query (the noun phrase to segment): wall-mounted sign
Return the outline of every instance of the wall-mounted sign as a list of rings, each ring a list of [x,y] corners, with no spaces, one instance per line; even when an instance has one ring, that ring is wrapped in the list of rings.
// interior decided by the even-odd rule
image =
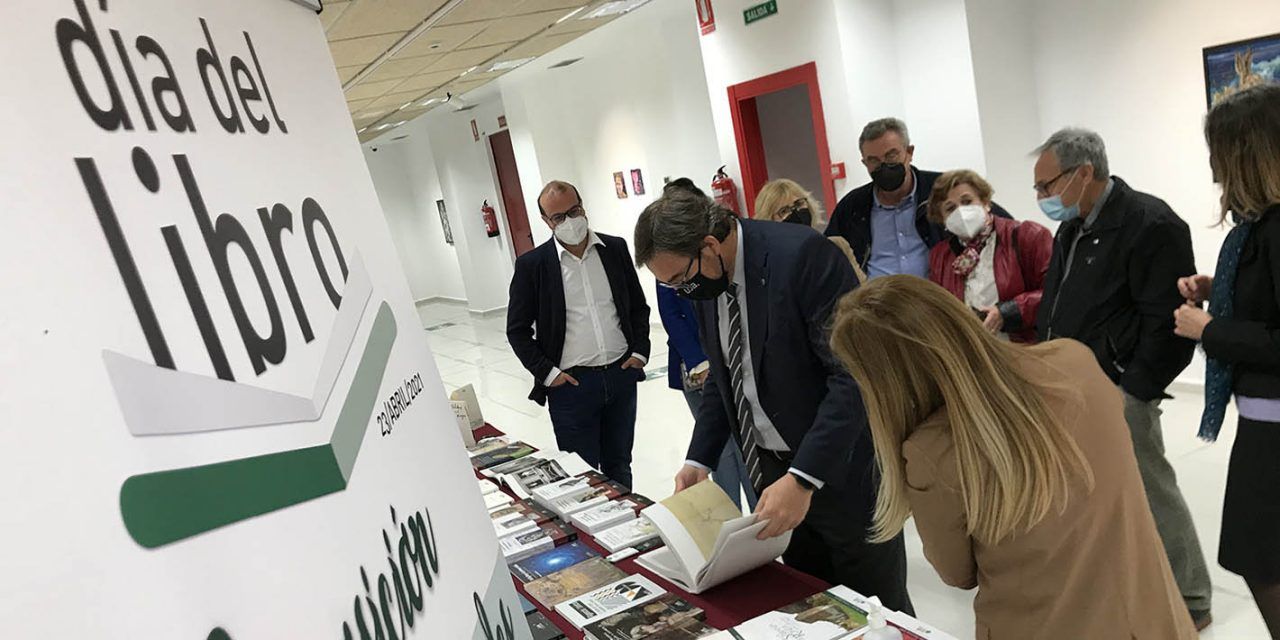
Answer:
[[[712,0],[695,0],[697,10],[697,14],[700,30],[702,35],[706,35],[715,31],[715,19],[712,4]]]
[[[839,162],[831,164],[831,179],[846,179],[846,166],[844,162]]]
[[[500,128],[507,128],[507,120],[505,115],[500,115],[497,119],[499,129]]]
[[[744,16],[745,24],[749,25],[766,17],[777,14],[778,8],[776,0],[769,0],[750,7],[743,12]]]
[[[208,639],[397,637],[404,640],[530,637],[400,265],[368,174],[315,11],[285,0],[221,0],[217,2],[54,0],[2,0],[0,4],[0,74],[43,81],[0,85],[7,137],[0,147],[0,275],[0,371],[0,486],[6,487],[0,551],[0,635],[10,638],[87,637]]]

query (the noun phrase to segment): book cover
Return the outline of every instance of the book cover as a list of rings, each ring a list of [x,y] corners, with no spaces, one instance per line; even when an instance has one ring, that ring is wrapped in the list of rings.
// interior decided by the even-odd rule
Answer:
[[[625,573],[601,557],[595,557],[583,561],[525,584],[525,592],[532,598],[545,606],[550,607],[626,577]]]
[[[560,571],[601,555],[580,541],[574,541],[512,564],[509,569],[513,575],[522,582],[526,583]]]
[[[851,632],[859,630],[868,625],[865,612],[844,599],[834,596],[829,592],[821,592],[744,622],[733,629],[734,634],[742,640],[833,640],[844,637]]]
[[[539,525],[540,529],[552,540],[555,546],[559,546],[578,539],[578,534],[569,524],[556,520],[544,523]]]
[[[608,502],[622,496],[615,483],[606,483],[589,487],[587,491],[583,493],[564,497],[551,501],[550,508],[563,517],[581,510]]]
[[[636,519],[603,530],[595,535],[595,541],[611,552],[615,552],[622,549],[633,546],[652,539],[659,538],[658,529],[646,518],[642,516]]]
[[[501,492],[483,494],[483,499],[487,510],[491,511],[500,508],[513,502],[515,500],[510,496]]]
[[[510,438],[506,436],[492,436],[494,437],[485,438],[477,442],[475,446],[468,448],[468,452],[471,457],[492,451],[501,448],[510,444]]]
[[[519,517],[493,521],[494,530],[496,535],[500,538],[511,535],[533,531],[538,529],[538,524],[532,520],[522,516],[517,516]]]
[[[471,460],[473,467],[477,469],[485,469],[506,462],[527,456],[535,452],[535,448],[523,442],[514,442],[506,446],[474,456]]]
[[[591,486],[587,478],[580,476],[576,476],[564,480],[536,488],[531,493],[534,498],[545,505],[562,498],[580,495],[590,490]]]
[[[539,612],[534,612],[526,616],[533,640],[561,640],[566,636],[545,616]]]
[[[640,494],[632,493],[623,498],[623,500],[628,501],[634,504],[637,511],[641,510],[654,504],[653,500]]]
[[[554,547],[556,542],[545,532],[540,528],[532,531],[507,536],[499,539],[500,548],[507,563],[510,564]]]
[[[676,639],[701,637],[716,630],[700,622],[706,616],[702,610],[674,594],[669,593],[652,601],[604,618],[583,628],[586,637],[595,640],[625,640],[665,638]]]
[[[570,516],[571,523],[590,534],[618,524],[634,519],[636,515],[634,504],[620,500],[608,502],[576,512]]]
[[[499,487],[491,481],[483,479],[477,481],[482,493],[486,495],[492,493],[500,491]]]
[[[549,459],[537,453],[536,453],[505,462],[481,470],[481,474],[488,478],[495,478],[499,476],[512,473],[541,464]]]
[[[556,611],[575,627],[580,629],[587,625],[636,606],[653,600],[665,594],[665,590],[644,576],[636,574],[628,576],[609,584],[562,602],[555,607]]]
[[[610,479],[598,471],[592,470],[578,475],[587,478],[592,486],[610,481],[608,480]]]
[[[518,486],[522,491],[516,492],[524,495],[538,487],[560,481],[570,477],[556,460],[546,460],[539,464],[507,474],[504,478],[509,480],[509,484],[513,485],[513,490]]]

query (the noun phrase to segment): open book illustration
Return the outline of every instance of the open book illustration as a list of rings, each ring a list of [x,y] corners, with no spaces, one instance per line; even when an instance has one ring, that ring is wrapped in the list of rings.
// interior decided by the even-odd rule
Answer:
[[[786,549],[791,537],[791,532],[766,540],[757,540],[756,536],[768,524],[752,515],[744,516],[720,487],[708,479],[643,510],[642,514],[654,524],[666,546],[641,556],[636,560],[640,565],[677,584],[688,592],[697,594],[774,560]]]

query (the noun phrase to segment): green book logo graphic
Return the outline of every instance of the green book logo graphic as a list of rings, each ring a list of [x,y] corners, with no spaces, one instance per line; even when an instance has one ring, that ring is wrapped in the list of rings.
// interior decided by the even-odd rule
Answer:
[[[394,317],[387,303],[381,302],[330,440],[327,444],[192,467],[135,475],[126,480],[120,490],[120,505],[125,527],[136,542],[144,547],[153,548],[346,489],[368,425],[376,405],[378,394],[397,333]]]

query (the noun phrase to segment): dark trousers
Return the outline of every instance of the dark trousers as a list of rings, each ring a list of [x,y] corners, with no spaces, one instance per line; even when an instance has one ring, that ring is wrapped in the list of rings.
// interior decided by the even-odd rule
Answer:
[[[639,369],[621,369],[619,363],[603,368],[574,368],[568,373],[580,383],[576,386],[568,383],[548,390],[548,406],[558,446],[561,450],[576,453],[611,479],[627,487],[632,487],[631,463],[636,411],[636,384],[643,374]]]
[[[891,541],[881,544],[867,543],[872,504],[868,504],[868,497],[875,493],[864,487],[836,486],[829,483],[814,493],[808,513],[802,523],[793,531],[791,541],[783,556],[785,564],[834,584],[842,584],[865,596],[878,596],[886,607],[914,616],[914,610],[906,586],[907,572],[904,539],[901,533]],[[765,451],[760,458],[765,488],[787,472],[790,464]]]

